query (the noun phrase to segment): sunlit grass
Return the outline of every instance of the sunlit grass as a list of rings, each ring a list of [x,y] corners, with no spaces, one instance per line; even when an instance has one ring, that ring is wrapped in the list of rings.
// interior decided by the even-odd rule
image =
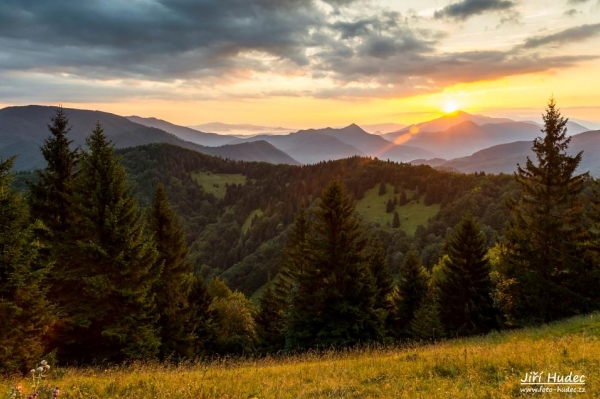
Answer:
[[[224,199],[226,192],[225,184],[246,184],[247,179],[245,175],[239,174],[226,174],[207,172],[202,171],[192,173],[192,177],[196,183],[200,184],[206,192],[212,194],[219,199]]]
[[[245,234],[251,226],[252,219],[256,216],[260,217],[261,216],[262,216],[264,212],[260,209],[253,209],[245,220],[241,227],[242,232]]]
[[[587,315],[544,327],[425,345],[416,345],[393,349],[365,349],[321,354],[313,353],[280,359],[270,358],[258,360],[223,359],[206,363],[199,362],[176,366],[147,362],[117,367],[55,370],[52,382],[61,387],[61,397],[68,398],[325,398],[337,397],[356,398],[493,398],[532,397],[532,394],[520,394],[520,381],[526,372],[534,371],[585,374],[587,392],[576,397],[599,397],[598,376],[600,369],[600,315]],[[543,398],[564,397],[570,395],[543,393]],[[4,379],[2,388],[18,381]]]
[[[384,228],[391,229],[394,213],[386,213],[386,203],[395,196],[400,200],[400,194],[394,194],[393,186],[390,184],[386,184],[386,194],[379,196],[379,184],[376,184],[374,188],[367,190],[363,198],[357,202],[357,210],[364,219],[370,222],[378,223]],[[423,202],[424,196],[422,196],[420,202],[412,201],[402,206],[397,205],[394,209],[398,212],[400,219],[400,229],[410,235],[414,235],[417,226],[421,225],[426,226],[430,218],[436,215],[440,209],[440,204],[434,204],[426,207]],[[405,190],[408,199],[412,199],[414,194],[413,190]]]

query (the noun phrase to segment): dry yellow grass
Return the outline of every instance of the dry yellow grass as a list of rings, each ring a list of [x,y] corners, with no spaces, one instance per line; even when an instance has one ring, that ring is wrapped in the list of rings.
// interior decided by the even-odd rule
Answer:
[[[111,368],[56,369],[52,382],[59,386],[63,398],[353,398],[498,398],[531,397],[549,398],[560,397],[600,397],[600,315],[587,315],[539,328],[458,340],[452,340],[441,343],[392,349],[367,349],[321,354],[309,354],[281,359],[241,360],[224,360],[208,363],[201,362],[178,366],[143,363]],[[586,392],[573,395],[562,393],[546,393],[526,394],[521,392],[520,379],[529,371],[586,374]],[[5,386],[16,381],[3,380],[1,384]]]

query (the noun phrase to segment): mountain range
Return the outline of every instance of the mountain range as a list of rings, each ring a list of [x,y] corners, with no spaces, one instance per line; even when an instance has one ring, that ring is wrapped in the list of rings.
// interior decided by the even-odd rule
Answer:
[[[492,118],[480,115],[472,115],[462,111],[458,111],[434,120],[407,127],[398,131],[382,135],[386,139],[396,143],[406,144],[425,149],[433,153],[438,157],[448,159],[467,156],[484,148],[516,141],[530,141],[541,135],[542,126],[534,122],[518,122],[504,118]],[[590,130],[585,127],[576,123],[569,122],[567,127],[570,134],[577,134]]]
[[[282,163],[291,164],[299,164],[293,158],[264,141],[216,147],[203,146],[183,139],[158,128],[145,126],[135,123],[124,117],[104,112],[74,109],[64,109],[69,119],[71,130],[69,134],[73,146],[85,146],[85,138],[93,130],[96,123],[100,122],[107,137],[112,140],[116,148],[130,147],[152,143],[167,143],[194,150],[203,153],[220,157],[246,161],[263,161],[278,164]],[[33,169],[43,167],[45,162],[39,149],[49,135],[48,126],[51,118],[57,111],[57,107],[33,106],[9,107],[0,110],[0,158],[5,159],[14,155],[18,155],[14,167],[16,171]]]
[[[454,170],[468,173],[482,171],[489,173],[513,173],[517,168],[517,163],[524,167],[527,157],[535,161],[535,155],[532,149],[532,141],[519,141],[510,143],[498,145],[478,151],[469,156],[446,161],[431,163],[426,161],[413,163],[426,163],[434,167],[441,169]],[[583,150],[582,159],[577,171],[579,173],[589,171],[592,176],[600,176],[600,130],[585,132],[572,136],[567,153],[573,156]]]
[[[104,112],[74,109],[65,109],[72,126],[70,136],[74,145],[85,145],[85,139],[97,121],[101,123],[108,137],[118,149],[151,143],[168,143],[207,154],[243,161],[261,161],[278,164],[309,164],[355,156],[368,156],[391,161],[427,164],[433,167],[464,172],[484,171],[494,173],[511,172],[531,154],[531,145],[534,138],[541,135],[541,125],[534,122],[519,122],[504,118],[492,118],[458,111],[430,121],[404,127],[391,133],[373,134],[354,124],[341,128],[310,129],[284,134],[257,134],[253,136],[241,136],[202,131],[174,124],[160,119],[135,116],[124,117]],[[48,135],[48,124],[57,107],[25,106],[21,107],[8,107],[0,110],[0,157],[19,155],[14,170],[26,170],[40,167],[44,165],[39,149]],[[571,152],[585,150],[581,170],[592,170],[594,175],[600,174],[596,153],[600,154],[600,131],[591,131],[580,124],[568,122],[568,132],[572,135]],[[263,127],[251,125],[230,125],[218,124],[205,124],[223,129],[244,127],[259,130]],[[391,124],[369,125],[370,129],[402,126]]]

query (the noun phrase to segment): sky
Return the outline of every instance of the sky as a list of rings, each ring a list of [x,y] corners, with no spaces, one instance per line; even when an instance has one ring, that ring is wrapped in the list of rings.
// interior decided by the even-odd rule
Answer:
[[[183,126],[219,121],[300,128],[382,123],[415,123],[437,117],[456,108],[472,113],[521,119],[539,119],[550,96],[554,96],[565,117],[600,123],[600,0],[120,0],[1,0],[0,5],[0,106],[43,104],[160,118]]]

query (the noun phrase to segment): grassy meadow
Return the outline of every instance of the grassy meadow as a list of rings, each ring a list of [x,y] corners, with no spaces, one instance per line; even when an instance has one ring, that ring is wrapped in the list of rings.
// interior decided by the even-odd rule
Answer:
[[[219,199],[224,199],[226,192],[226,184],[246,184],[247,176],[240,174],[224,174],[201,171],[192,173],[192,178],[208,193],[212,194]]]
[[[395,196],[399,198],[401,194],[394,194],[394,187],[390,184],[386,184],[386,194],[379,196],[379,184],[376,184],[374,188],[367,190],[363,198],[357,202],[357,210],[364,219],[371,222],[377,222],[384,228],[391,229],[391,225],[393,220],[393,213],[386,213],[386,203]],[[430,218],[434,216],[440,211],[440,204],[433,204],[429,206],[424,205],[422,197],[418,204],[414,199],[402,206],[397,205],[394,209],[398,212],[400,219],[400,229],[410,235],[414,235],[417,226],[421,225],[426,226]],[[412,199],[415,191],[406,189],[405,192],[408,199]]]
[[[190,363],[185,365],[164,365],[148,362],[116,367],[75,369],[71,368],[54,368],[46,384],[60,387],[62,398],[297,398],[429,398],[600,397],[600,314],[577,317],[569,320],[541,327],[426,345],[416,345],[393,349],[366,349],[320,354],[312,353],[280,359],[270,358],[257,360],[223,359],[219,361]],[[565,374],[584,374],[586,378],[585,393],[522,393],[519,380],[530,371]],[[0,384],[5,392],[12,384],[20,383],[27,388],[27,381],[4,377]]]

